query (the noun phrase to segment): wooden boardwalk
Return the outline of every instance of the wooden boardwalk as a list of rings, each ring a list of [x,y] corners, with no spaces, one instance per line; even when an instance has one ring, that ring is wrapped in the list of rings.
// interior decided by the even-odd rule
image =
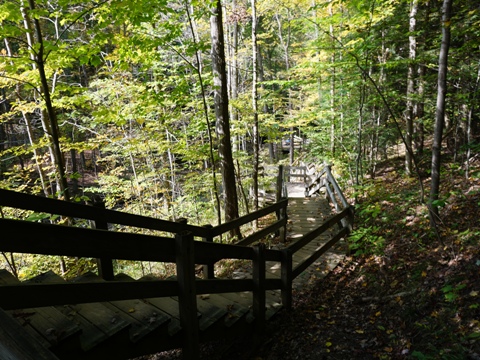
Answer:
[[[288,214],[287,241],[294,242],[310,231],[320,226],[332,213],[330,206],[326,198],[322,197],[313,197],[309,198],[303,197],[289,197]],[[310,283],[323,277],[337,265],[345,256],[347,249],[346,241],[342,240],[335,245],[299,276],[293,281],[293,288],[299,290]],[[293,265],[296,266],[326,243],[330,238],[332,233],[332,229],[321,235],[301,250],[295,253],[293,257]]]
[[[290,245],[312,230],[318,228],[329,217],[333,215],[331,207],[326,197],[321,196],[309,197],[304,197],[304,183],[288,183],[288,221],[286,239],[286,246]],[[347,245],[345,241],[341,240],[298,276],[293,282],[293,290],[301,291],[314,282],[324,277],[345,257],[347,250]],[[331,238],[331,234],[335,231],[332,229],[322,234],[309,244],[293,255],[292,263],[294,267],[308,258]],[[267,292],[267,317],[272,316],[281,306],[281,297],[279,289]],[[281,270],[279,262],[267,262],[266,270],[267,274],[267,278],[279,278]],[[234,273],[234,279],[251,278],[251,269],[240,269]],[[247,292],[239,295],[251,298],[251,293]]]

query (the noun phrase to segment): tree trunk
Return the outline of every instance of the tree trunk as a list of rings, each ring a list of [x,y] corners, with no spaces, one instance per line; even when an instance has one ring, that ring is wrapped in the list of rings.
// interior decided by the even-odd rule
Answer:
[[[418,0],[412,0],[410,5],[409,24],[409,60],[407,78],[407,93],[406,116],[406,134],[405,138],[406,142],[406,147],[412,149],[413,130],[414,128],[413,124],[414,110],[413,100],[414,90],[414,75],[416,55],[416,38],[414,34],[416,27],[416,16],[418,9]],[[405,157],[405,168],[407,175],[411,175],[413,171],[412,164],[412,157],[413,151],[409,151],[406,148]]]
[[[41,161],[41,157],[35,144],[35,138],[32,126],[29,118],[27,114],[22,110],[22,116],[25,122],[27,133],[30,143],[32,147],[35,164],[37,169],[40,181],[45,197],[51,196],[48,188],[47,188],[45,179],[46,177],[42,167]],[[13,57],[8,39],[4,39],[5,46],[8,56]],[[18,84],[16,87],[16,96],[19,101],[23,100],[22,99],[20,93],[20,87]]]
[[[336,41],[335,38],[333,23],[332,19],[329,26],[329,33],[331,42],[332,50],[331,60],[330,98],[331,125],[330,134],[330,146],[331,156],[334,157],[335,155],[335,131],[336,133],[335,125],[335,99],[336,85],[335,80],[336,72],[335,63],[336,59],[335,46]],[[330,18],[333,18],[333,8],[332,1],[330,1],[329,6],[329,14]]]
[[[284,51],[285,70],[286,70],[288,81],[290,78],[290,73],[289,75],[290,65],[289,48],[291,37],[290,16],[290,12],[287,17],[288,27],[286,37],[284,35],[282,29],[282,24],[280,18],[280,16],[277,12],[275,15],[278,27],[279,32],[278,33],[279,38]],[[295,129],[292,125],[290,128],[289,161],[291,167],[294,162],[294,135]],[[292,112],[293,108],[292,101],[292,92],[289,86],[288,93],[288,112],[290,119],[292,116]]]
[[[447,90],[447,84],[446,80],[447,76],[448,54],[450,45],[451,29],[451,20],[452,4],[453,0],[444,0],[442,10],[443,14],[442,19],[442,40],[439,57],[438,83],[438,87],[435,122],[432,152],[431,183],[430,196],[429,202],[430,208],[430,221],[435,224],[438,217],[438,205],[435,201],[439,198],[440,182],[441,152],[441,147],[445,116],[445,101]]]
[[[197,74],[201,90],[202,102],[206,123],[209,145],[209,155],[211,164],[211,168],[213,185],[213,193],[216,204],[216,211],[218,224],[221,224],[221,207],[217,182],[216,167],[215,163],[213,138],[210,124],[210,120],[206,96],[205,93],[205,89],[202,77],[202,69],[201,52],[199,49],[195,54],[197,66],[196,66],[195,70]],[[196,30],[196,24],[189,13],[192,11],[186,3],[186,11],[193,40],[198,45],[198,33]],[[207,168],[207,160],[205,168]]]
[[[426,67],[424,61],[420,61],[418,68],[418,76],[417,99],[414,106],[414,119],[416,119],[414,126],[415,127],[414,134],[415,150],[417,154],[422,155],[424,150],[424,146],[425,134],[424,128],[425,100],[424,101],[425,96],[426,80],[425,81]],[[424,20],[424,23],[429,23],[430,15],[430,1],[427,0],[425,4],[426,8],[426,12]],[[421,39],[421,43],[425,44],[427,35],[423,34]],[[425,45],[423,45],[422,51],[425,52]]]
[[[57,183],[60,188],[59,196],[63,196],[66,201],[70,201],[70,196],[66,176],[64,159],[61,151],[59,139],[59,131],[56,113],[51,100],[50,94],[50,90],[45,69],[44,47],[42,31],[39,19],[36,16],[33,20],[33,30],[31,26],[31,21],[24,7],[22,5],[22,14],[24,18],[25,27],[27,31],[27,42],[33,46],[33,37],[30,31],[34,30],[36,35],[36,46],[31,48],[32,54],[32,59],[38,71],[41,83],[41,91],[45,105],[45,111],[47,116],[42,115],[42,121],[46,135],[49,140],[49,144],[52,149],[51,153],[57,179]],[[28,0],[30,11],[35,11],[35,4],[34,0]],[[37,51],[33,51],[34,47]]]
[[[475,109],[475,101],[473,98],[474,94],[476,94],[479,88],[480,82],[480,63],[477,73],[477,77],[475,85],[473,91],[471,92],[472,96],[472,102],[469,110],[467,115],[466,132],[466,141],[467,147],[465,167],[465,174],[467,180],[469,178],[470,168],[471,147],[472,145],[472,120]]]
[[[258,96],[257,83],[257,32],[256,0],[251,0],[252,16],[252,77],[252,96],[253,118],[253,135],[252,133],[253,141],[253,179],[254,207],[257,211],[259,207],[258,198],[258,179],[259,157],[259,132],[258,109],[258,104],[257,100]]]
[[[211,39],[212,43],[211,50],[213,77],[214,75],[214,103],[216,118],[216,130],[219,141],[219,154],[221,165],[223,188],[225,199],[225,221],[230,221],[238,217],[238,203],[230,134],[229,112],[228,99],[228,89],[225,58],[224,39],[222,16],[222,8],[220,0],[216,0],[214,9],[212,8],[212,15],[210,19],[211,29]],[[234,235],[239,235],[238,229]]]

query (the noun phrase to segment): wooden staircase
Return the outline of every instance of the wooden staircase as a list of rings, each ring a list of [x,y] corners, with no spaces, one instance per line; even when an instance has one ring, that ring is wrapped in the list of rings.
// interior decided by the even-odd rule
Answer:
[[[326,185],[326,192],[338,213],[325,219],[321,216],[318,199],[292,198],[293,213],[287,211],[288,199],[280,197],[283,176],[279,170],[277,202],[257,211],[216,227],[202,227],[133,215],[86,205],[69,203],[0,189],[0,206],[27,210],[75,219],[70,226],[54,223],[34,222],[16,218],[0,218],[0,252],[6,252],[81,257],[97,259],[99,275],[88,273],[68,282],[53,272],[48,272],[27,281],[20,282],[6,270],[0,270],[0,317],[17,338],[31,340],[15,340],[5,331],[0,331],[0,359],[35,360],[35,349],[45,359],[85,360],[106,359],[119,360],[181,347],[185,359],[198,359],[199,342],[223,339],[241,334],[251,334],[260,340],[265,328],[265,322],[281,309],[291,307],[293,281],[351,230],[353,213],[328,169],[324,171],[328,178],[317,178],[316,182]],[[158,279],[151,275],[135,280],[124,274],[114,274],[113,259],[167,263],[176,264],[176,278]],[[273,214],[272,222],[233,245],[221,244],[213,239],[244,225]],[[223,259],[239,259],[248,264],[242,276],[231,279],[219,279],[214,276],[214,265]],[[285,245],[280,249],[267,249],[263,241],[270,236],[278,236]],[[292,224],[286,213],[297,223],[290,235],[291,244],[287,244],[287,231]],[[117,228],[139,228],[148,233],[113,231]],[[197,265],[203,265],[203,279],[195,278]],[[93,229],[84,227],[85,220],[95,223]],[[30,342],[23,353],[19,341]]]
[[[178,297],[173,297],[151,298],[43,307],[11,310],[7,311],[27,332],[46,348],[51,350],[59,359],[79,360],[112,359],[126,359],[138,356],[182,347],[182,341]],[[200,342],[222,338],[227,334],[232,337],[252,330],[254,321],[251,292],[236,294],[206,294],[197,296],[197,312]],[[23,283],[32,284],[63,283],[64,279],[50,270]],[[281,309],[279,293],[272,290],[267,296],[267,320]],[[0,270],[0,285],[12,285],[20,282],[7,270]],[[86,273],[71,282],[103,282],[104,280],[92,273]],[[117,274],[115,280],[136,281],[125,274]],[[156,279],[151,275],[140,280]]]

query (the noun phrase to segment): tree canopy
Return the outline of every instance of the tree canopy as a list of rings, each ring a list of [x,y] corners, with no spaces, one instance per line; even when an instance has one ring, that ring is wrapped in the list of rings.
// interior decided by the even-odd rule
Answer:
[[[271,180],[261,176],[261,164],[271,163],[332,162],[345,181],[360,186],[366,177],[374,177],[377,165],[398,150],[406,155],[405,175],[422,177],[415,166],[430,156],[430,141],[439,121],[446,126],[441,139],[468,176],[469,161],[479,148],[475,140],[478,131],[480,15],[474,2],[454,2],[450,17],[442,19],[442,2],[438,0],[297,0],[293,1],[273,0],[206,2],[191,0],[120,1],[6,0],[0,4],[0,90],[0,175],[1,187],[80,201],[83,195],[102,194],[108,206],[160,217],[186,217],[199,224],[226,221],[258,205],[258,192]],[[451,32],[444,116],[436,119],[437,107],[435,103],[442,29]],[[436,189],[432,192],[430,205],[435,208],[443,202]],[[212,18],[219,22],[223,35],[215,38]],[[219,112],[217,99],[226,101]]]

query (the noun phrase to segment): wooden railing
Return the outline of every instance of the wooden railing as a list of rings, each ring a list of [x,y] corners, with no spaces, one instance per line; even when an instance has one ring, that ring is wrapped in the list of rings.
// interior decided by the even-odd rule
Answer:
[[[109,281],[94,283],[26,284],[0,286],[0,307],[6,310],[46,306],[158,297],[178,296],[185,358],[194,359],[198,356],[199,333],[196,307],[196,295],[248,291],[254,293],[252,306],[256,330],[259,337],[265,326],[265,290],[281,289],[283,306],[289,309],[292,303],[292,281],[304,270],[341,238],[347,235],[353,223],[353,213],[336,183],[329,179],[329,193],[339,196],[344,209],[336,202],[339,212],[320,226],[283,250],[269,250],[261,243],[249,248],[245,245],[256,243],[267,235],[275,233],[285,240],[285,229],[287,222],[287,198],[282,198],[274,204],[242,217],[215,227],[208,226],[204,227],[134,215],[87,205],[71,203],[4,190],[0,190],[0,206],[68,217],[79,223],[79,218],[95,222],[95,228],[68,226],[13,219],[1,218],[0,252],[24,253],[92,258],[99,259],[99,273],[106,280],[112,280],[114,275],[111,259],[176,263],[177,280],[136,281]],[[243,259],[251,262],[253,271],[252,279],[218,279],[214,277],[213,264],[223,259]],[[233,245],[214,242],[215,238],[232,230],[270,214],[276,214],[276,221]],[[337,224],[340,228],[339,232],[305,261],[293,268],[292,255],[321,234]],[[159,236],[125,232],[109,231],[108,223],[159,231],[171,236]],[[265,278],[266,261],[281,263],[281,278]],[[204,279],[195,279],[195,268],[197,264],[204,264]],[[326,174],[332,178],[330,171],[326,169]]]

